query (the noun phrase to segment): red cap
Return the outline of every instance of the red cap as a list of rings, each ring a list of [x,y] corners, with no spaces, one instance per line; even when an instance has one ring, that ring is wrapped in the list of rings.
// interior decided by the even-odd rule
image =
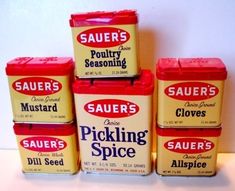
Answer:
[[[13,127],[16,135],[45,135],[62,136],[66,136],[74,134],[76,132],[76,128],[74,124],[19,124],[15,123]]]
[[[181,137],[219,137],[221,133],[221,127],[219,128],[163,128],[157,127],[157,134],[160,136],[164,136]]]
[[[120,11],[115,11],[111,12],[101,11],[93,12],[81,13],[73,14],[71,15],[70,24],[71,27],[87,26],[98,25],[107,25],[126,24],[134,24],[138,23],[138,21],[137,14],[135,10],[122,10]]]
[[[73,85],[73,89],[74,93],[81,94],[99,94],[120,95],[149,95],[153,93],[154,87],[154,77],[151,71],[149,70],[141,70],[141,75],[135,78],[129,78],[107,79],[90,79],[92,80],[86,79],[76,79]]]
[[[227,76],[227,73],[226,68],[223,62],[218,58],[183,58],[179,59],[171,58],[161,58],[163,59],[159,59],[156,69],[156,75],[158,79],[163,80],[225,80]]]
[[[19,57],[7,63],[6,72],[6,74],[10,76],[19,75],[19,76],[28,75],[53,76],[58,76],[70,74],[72,72],[73,72],[74,67],[74,63],[71,57],[66,57]]]

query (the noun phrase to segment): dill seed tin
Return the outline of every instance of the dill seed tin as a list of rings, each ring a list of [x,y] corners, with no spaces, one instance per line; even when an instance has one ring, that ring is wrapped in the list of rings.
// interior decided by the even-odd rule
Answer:
[[[180,176],[213,176],[216,172],[216,162],[217,158],[218,138],[221,132],[221,128],[187,128],[182,129],[176,128],[157,128],[158,145],[157,164],[157,173],[161,175]]]
[[[221,60],[217,58],[201,58],[169,59],[165,58],[158,61],[156,74],[158,79],[158,114],[157,118],[159,126],[164,128],[175,127],[189,127],[193,128],[210,127],[212,128],[220,126],[221,122],[222,96],[223,97],[224,84],[227,74],[225,66]]]
[[[81,78],[112,77],[129,77],[138,75],[140,70],[138,62],[137,46],[137,26],[138,20],[136,11],[130,10],[122,10],[124,11],[106,12],[93,12],[74,14],[71,15],[70,24],[72,30],[74,50],[75,60],[75,75]]]
[[[72,58],[52,57],[40,57],[36,58],[28,57],[19,57],[7,63],[6,72],[8,76],[9,85],[13,114],[14,122],[27,123],[66,123],[72,121],[74,117],[73,112],[73,102],[72,85],[74,64]]]
[[[127,174],[146,175],[151,172],[151,155],[152,109],[152,97],[154,86],[154,79],[152,73],[148,70],[142,70],[141,76],[131,79],[97,79],[93,80],[83,79],[77,79],[73,86],[77,119],[81,161],[81,169],[86,172],[118,174]]]
[[[54,173],[73,174],[78,171],[78,155],[77,134],[77,130],[73,124],[16,124],[14,126],[14,130],[17,138],[17,142],[22,164],[23,172],[28,173]]]

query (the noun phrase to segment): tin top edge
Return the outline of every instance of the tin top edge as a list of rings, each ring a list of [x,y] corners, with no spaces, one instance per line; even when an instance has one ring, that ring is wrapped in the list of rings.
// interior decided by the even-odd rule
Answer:
[[[227,77],[227,73],[226,68],[224,64],[221,59],[217,58],[178,58],[180,59],[172,58],[162,58],[158,60],[158,61],[156,69],[156,75],[158,79],[163,80],[225,80]]]
[[[6,68],[6,74],[10,76],[19,75],[19,76],[28,75],[43,75],[47,76],[52,75],[52,76],[59,75],[64,75],[69,74],[73,71],[74,67],[74,63],[72,58],[70,57],[18,57],[8,62]]]
[[[76,79],[73,85],[73,89],[74,93],[81,94],[99,94],[120,95],[149,95],[153,93],[154,87],[154,77],[151,71],[149,70],[142,70],[140,76],[134,78],[130,78],[104,79]]]
[[[134,10],[121,10],[119,11],[99,11],[93,12],[79,13],[71,14],[70,22],[70,26],[73,27],[87,26],[96,25],[106,25],[125,24],[134,24],[138,23],[138,19],[137,12]]]
[[[14,124],[13,128],[16,135],[50,135],[65,136],[70,135],[76,132],[76,128],[74,124]]]
[[[221,133],[222,128],[221,127],[219,128],[164,128],[156,127],[157,135],[162,136],[182,137],[180,136],[184,137],[219,137]]]

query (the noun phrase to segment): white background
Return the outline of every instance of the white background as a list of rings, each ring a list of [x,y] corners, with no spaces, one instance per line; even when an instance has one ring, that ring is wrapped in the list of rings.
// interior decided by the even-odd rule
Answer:
[[[235,1],[231,0],[224,1],[216,0],[193,0],[189,1],[181,0],[154,0],[136,1],[120,0],[116,1],[106,0],[83,0],[78,1],[58,0],[17,0],[13,1],[7,0],[0,0],[0,82],[1,86],[0,93],[1,98],[0,111],[0,148],[16,148],[16,142],[12,127],[12,115],[10,99],[7,80],[5,73],[5,63],[15,57],[22,56],[73,56],[72,37],[68,21],[71,13],[101,10],[136,9],[139,14],[139,37],[140,50],[139,50],[141,65],[144,68],[149,68],[154,70],[156,60],[161,57],[219,57],[225,62],[228,72],[228,78],[226,82],[223,109],[223,130],[220,142],[219,152],[235,152],[235,124],[235,64]]]

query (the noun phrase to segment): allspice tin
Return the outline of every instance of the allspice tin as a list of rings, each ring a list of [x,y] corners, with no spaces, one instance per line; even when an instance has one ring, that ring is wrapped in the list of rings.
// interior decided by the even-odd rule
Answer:
[[[72,87],[74,64],[72,58],[54,57],[19,57],[7,63],[6,72],[8,76],[9,85],[13,114],[13,118],[15,122],[24,123],[67,123],[74,120]]]
[[[219,127],[221,123],[221,118],[222,102],[224,87],[224,80],[226,79],[227,73],[226,68],[222,61],[218,58],[197,58],[173,59],[167,58],[158,60],[156,75],[158,80],[158,110],[157,121],[159,126],[164,128],[187,127],[193,128],[208,127],[214,128],[215,126]]]
[[[81,163],[81,169],[86,172],[98,173],[121,174],[125,174],[146,175],[150,173],[152,164],[151,156],[152,118],[152,97],[154,86],[154,81],[153,74],[148,70],[142,70],[141,76],[131,79],[97,79],[93,80],[83,79],[77,79],[74,84],[73,88],[75,99],[80,151]]]
[[[83,13],[72,14],[70,20],[70,25],[72,29],[73,40],[75,61],[75,75],[81,78],[114,77],[130,77],[138,75],[140,71],[138,59],[138,40],[137,29],[138,19],[136,11],[132,10],[123,10],[121,11],[116,11],[110,12],[102,11]]]
[[[73,174],[77,172],[79,167],[78,149],[77,138],[77,130],[74,124],[14,124],[14,130],[17,138],[17,142],[22,164],[22,168],[23,172],[28,173],[44,173]]]
[[[156,168],[158,174],[162,175],[173,176],[213,176],[216,172],[217,151],[218,145],[218,138],[221,132],[221,128],[185,128],[181,129],[177,128],[161,128],[157,128],[158,145],[157,164]]]

